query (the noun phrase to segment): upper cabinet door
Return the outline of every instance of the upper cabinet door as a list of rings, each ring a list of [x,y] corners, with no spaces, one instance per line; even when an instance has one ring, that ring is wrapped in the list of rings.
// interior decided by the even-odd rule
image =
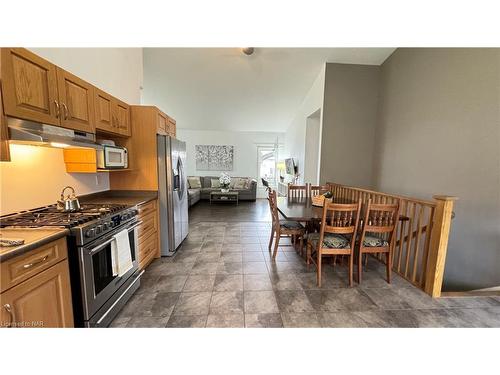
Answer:
[[[168,122],[167,117],[160,112],[158,112],[158,121],[157,132],[158,134],[167,135],[168,131],[167,126],[168,128]]]
[[[130,106],[125,103],[116,99],[115,100],[115,107],[114,105],[115,111],[116,123],[120,134],[126,136],[131,136],[130,121]]]
[[[169,117],[168,118],[168,132],[171,137],[175,138],[176,136],[176,121],[173,119]]]
[[[22,48],[15,48],[11,49],[5,48],[1,50],[1,73],[4,98],[4,110],[6,115],[48,124],[59,125],[59,107],[57,91],[56,66],[28,51]]]
[[[8,140],[8,130],[6,121],[4,117],[2,102],[2,90],[0,84],[0,161],[10,161],[10,152]]]
[[[59,99],[61,108],[61,126],[72,129],[95,133],[95,124],[94,99],[93,86],[61,68],[57,68],[57,75]]]
[[[95,104],[96,124],[95,122],[96,129],[101,130],[108,132],[114,132],[116,131],[113,107],[113,98],[108,94],[99,89],[95,89]]]

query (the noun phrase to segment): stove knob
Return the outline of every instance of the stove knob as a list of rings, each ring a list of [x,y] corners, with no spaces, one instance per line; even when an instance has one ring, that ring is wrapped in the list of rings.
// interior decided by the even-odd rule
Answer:
[[[95,229],[93,228],[89,229],[85,232],[85,237],[94,237],[95,235]]]
[[[97,234],[100,234],[102,231],[102,225],[98,225],[95,230],[96,235]]]
[[[110,227],[108,227],[108,223],[106,221],[105,223],[103,223],[102,227],[104,232],[105,231]]]
[[[126,220],[127,219],[126,214],[122,214],[124,215],[121,215],[120,219],[121,217],[121,220]]]

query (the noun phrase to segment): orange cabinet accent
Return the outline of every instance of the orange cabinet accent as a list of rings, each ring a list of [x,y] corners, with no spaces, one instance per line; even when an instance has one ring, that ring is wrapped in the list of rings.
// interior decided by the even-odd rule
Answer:
[[[69,173],[97,173],[96,154],[96,149],[90,149],[76,148],[74,149],[68,148],[63,150],[64,159],[66,167],[66,171]]]

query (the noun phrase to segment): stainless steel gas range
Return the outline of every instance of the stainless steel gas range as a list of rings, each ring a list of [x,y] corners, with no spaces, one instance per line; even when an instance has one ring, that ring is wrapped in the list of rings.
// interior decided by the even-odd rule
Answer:
[[[60,212],[55,205],[0,217],[0,227],[26,227],[59,226],[68,228],[70,232],[68,239],[68,257],[70,269],[71,286],[75,319],[75,326],[86,327],[107,327],[139,286],[142,273],[138,271],[137,236],[137,227],[140,223],[137,218],[137,207],[115,204],[85,204],[76,212]],[[116,235],[125,230],[128,234],[128,240],[131,253],[132,266],[127,272],[120,276],[113,271],[112,244]]]

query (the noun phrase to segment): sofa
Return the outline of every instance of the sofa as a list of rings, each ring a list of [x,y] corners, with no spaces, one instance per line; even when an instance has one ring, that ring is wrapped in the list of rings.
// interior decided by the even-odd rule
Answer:
[[[188,198],[189,206],[192,206],[200,200],[210,200],[210,192],[215,191],[221,191],[221,187],[216,185],[220,177],[216,176],[188,176]],[[239,201],[255,201],[257,192],[257,181],[250,177],[231,177],[230,191],[239,191]],[[217,180],[217,182],[214,181],[216,186],[212,188],[212,180]],[[243,187],[241,185],[245,182]]]

